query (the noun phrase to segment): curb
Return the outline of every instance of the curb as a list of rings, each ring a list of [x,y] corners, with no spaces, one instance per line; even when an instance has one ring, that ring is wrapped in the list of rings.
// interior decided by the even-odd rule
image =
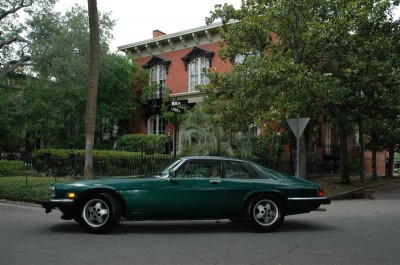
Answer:
[[[379,183],[381,184],[376,184],[359,188],[352,190],[340,193],[334,195],[328,196],[331,200],[339,200],[344,199],[355,193],[363,190],[377,187],[387,185],[384,183]]]
[[[39,204],[32,203],[19,201],[10,201],[5,199],[1,199],[0,202],[1,203],[5,203],[18,205],[25,206],[29,206],[34,207],[41,208],[43,207]]]

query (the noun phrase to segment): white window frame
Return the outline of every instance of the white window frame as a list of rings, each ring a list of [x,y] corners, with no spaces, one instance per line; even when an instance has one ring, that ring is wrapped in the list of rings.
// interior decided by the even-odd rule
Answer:
[[[166,121],[164,117],[160,115],[154,115],[150,117],[147,122],[148,134],[165,134],[166,125],[167,125]]]
[[[209,59],[204,57],[198,57],[190,62],[188,74],[189,74],[189,92],[195,92],[197,91],[196,86],[198,85],[205,84],[203,85],[208,84],[209,80],[204,71],[203,72],[204,68],[208,69],[209,67]]]
[[[165,93],[166,81],[166,67],[162,65],[158,65],[153,67],[150,69],[150,76],[149,81],[150,85],[156,84],[157,86],[157,91],[156,89],[151,97],[154,98],[160,98]],[[160,84],[161,86],[161,91],[160,88]]]

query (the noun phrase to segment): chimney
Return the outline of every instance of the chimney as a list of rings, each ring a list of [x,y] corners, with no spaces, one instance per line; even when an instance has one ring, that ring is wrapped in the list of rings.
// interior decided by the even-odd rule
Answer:
[[[167,34],[159,30],[153,30],[153,38],[156,38],[162,36]]]

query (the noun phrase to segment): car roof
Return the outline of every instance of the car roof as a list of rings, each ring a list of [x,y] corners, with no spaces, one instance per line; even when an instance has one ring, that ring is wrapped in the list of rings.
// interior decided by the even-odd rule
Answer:
[[[239,159],[226,157],[214,156],[186,156],[188,157],[183,157],[180,159],[187,160],[219,160],[229,161],[246,162],[250,162],[245,160]]]

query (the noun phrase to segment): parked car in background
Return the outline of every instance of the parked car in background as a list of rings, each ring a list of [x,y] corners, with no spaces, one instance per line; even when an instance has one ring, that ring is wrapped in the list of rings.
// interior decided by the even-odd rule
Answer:
[[[152,220],[211,219],[220,219],[243,220],[252,229],[259,232],[268,232],[277,229],[282,223],[287,215],[306,213],[317,209],[323,204],[330,204],[330,199],[325,197],[319,184],[279,173],[258,164],[249,161],[219,157],[184,157],[174,162],[158,174],[146,176],[120,177],[106,178],[53,184],[50,188],[50,198],[42,203],[47,214],[57,207],[63,214],[61,219],[76,220],[82,228],[91,233],[107,233],[117,227],[122,218],[129,221]]]

